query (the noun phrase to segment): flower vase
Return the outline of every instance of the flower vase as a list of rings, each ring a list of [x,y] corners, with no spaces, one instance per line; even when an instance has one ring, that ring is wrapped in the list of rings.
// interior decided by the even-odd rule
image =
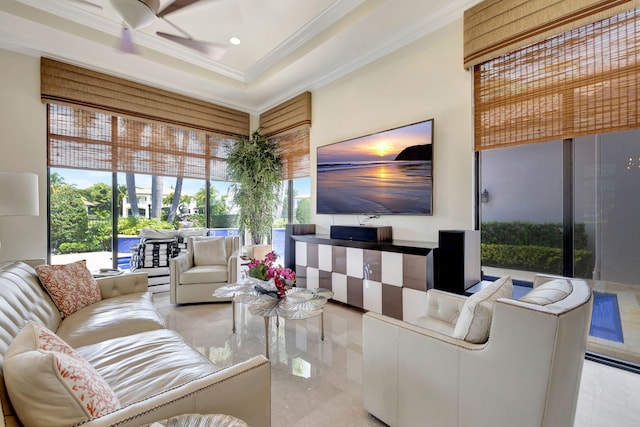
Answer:
[[[274,297],[278,298],[278,293],[274,283],[273,279],[266,281],[252,277],[249,277],[249,279],[254,285],[254,290],[260,294],[268,295]]]

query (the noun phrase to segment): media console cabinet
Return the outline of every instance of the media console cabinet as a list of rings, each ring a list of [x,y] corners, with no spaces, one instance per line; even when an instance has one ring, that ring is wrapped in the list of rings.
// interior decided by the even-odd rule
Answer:
[[[394,241],[368,242],[355,240],[333,239],[329,235],[302,234],[290,236],[293,247],[295,269],[299,286],[331,289],[334,293],[333,299],[352,306],[380,313],[402,320],[411,321],[424,314],[426,303],[426,289],[433,287],[434,270],[433,249],[437,247],[436,243],[405,241]]]

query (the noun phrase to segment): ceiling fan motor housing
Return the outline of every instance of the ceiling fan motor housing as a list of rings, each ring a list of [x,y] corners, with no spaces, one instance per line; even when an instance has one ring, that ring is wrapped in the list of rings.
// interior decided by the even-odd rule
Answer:
[[[113,8],[132,29],[137,29],[145,27],[151,24],[156,17],[160,6],[159,0],[109,0]]]

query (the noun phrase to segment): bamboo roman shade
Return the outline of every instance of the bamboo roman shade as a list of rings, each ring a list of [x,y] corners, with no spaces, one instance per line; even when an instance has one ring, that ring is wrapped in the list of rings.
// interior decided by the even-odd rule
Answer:
[[[309,162],[311,114],[311,92],[306,92],[267,111],[260,115],[260,127],[261,133],[270,139],[278,142],[280,146],[284,179],[292,179],[310,176]]]
[[[226,181],[226,149],[237,137],[249,135],[249,114],[245,113],[53,60],[41,58],[41,98],[48,103],[48,166],[199,179]]]
[[[474,101],[475,143],[476,150],[535,142],[561,139],[640,127],[640,99],[638,95],[640,80],[640,8],[620,13],[600,21],[594,22],[494,58],[474,67]]]
[[[49,129],[48,166],[115,172],[132,173],[222,181],[226,180],[226,146],[233,141],[228,136],[183,129],[151,122],[140,121],[61,105],[49,104]]]
[[[636,0],[486,0],[465,11],[464,16],[464,67],[468,68],[501,55],[561,33],[613,16],[621,12],[640,6],[640,1]]]
[[[86,109],[112,113],[116,115],[134,117],[139,120],[157,121],[178,127],[183,127],[232,136],[240,135],[249,136],[249,114],[123,79],[50,59],[41,57],[41,97],[43,101],[60,104],[75,105]]]

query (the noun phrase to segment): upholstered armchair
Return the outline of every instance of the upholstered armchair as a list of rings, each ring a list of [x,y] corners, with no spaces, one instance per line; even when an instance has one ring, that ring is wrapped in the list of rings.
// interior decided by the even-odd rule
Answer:
[[[518,300],[511,299],[511,280],[505,277],[469,298],[434,290],[428,290],[425,317],[412,324],[371,312],[363,316],[363,402],[366,410],[392,427],[399,426],[493,426],[546,427],[573,426],[593,300],[591,291],[585,280],[537,276],[532,291]]]
[[[227,236],[221,237],[199,236],[187,238],[187,252],[170,260],[170,303],[175,304],[223,301],[230,301],[213,296],[216,289],[224,285],[237,282],[237,271],[239,248],[239,236]]]

